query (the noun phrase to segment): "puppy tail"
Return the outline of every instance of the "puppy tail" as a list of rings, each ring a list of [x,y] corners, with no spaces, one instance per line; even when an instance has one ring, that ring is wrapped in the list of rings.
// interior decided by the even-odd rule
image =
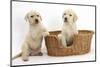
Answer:
[[[13,60],[21,56],[22,52],[18,53],[20,54],[15,55],[12,59]]]

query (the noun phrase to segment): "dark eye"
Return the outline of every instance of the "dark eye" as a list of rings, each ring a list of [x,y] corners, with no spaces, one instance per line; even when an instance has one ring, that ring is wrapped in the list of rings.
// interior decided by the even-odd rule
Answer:
[[[29,17],[33,18],[35,16],[33,15]]]
[[[66,13],[63,14],[66,15]]]
[[[69,16],[72,16],[72,14],[69,14]]]
[[[36,16],[39,17],[39,15]]]

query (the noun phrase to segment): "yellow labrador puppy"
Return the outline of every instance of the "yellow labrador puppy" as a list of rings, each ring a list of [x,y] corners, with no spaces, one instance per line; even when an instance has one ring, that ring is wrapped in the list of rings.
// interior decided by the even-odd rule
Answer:
[[[73,42],[73,36],[76,34],[78,34],[78,31],[76,27],[76,23],[75,23],[77,19],[77,16],[75,12],[71,9],[68,9],[64,11],[63,16],[63,18],[62,16],[64,23],[63,21],[62,31],[61,29],[61,34],[58,35],[58,37],[61,42],[63,47],[65,47],[70,46]]]
[[[36,11],[30,11],[30,13],[29,11],[25,17],[26,21],[30,22],[29,23],[29,28],[30,26],[29,31],[29,33],[28,33],[22,46],[22,52],[17,55],[12,59],[14,59],[20,56],[22,57],[22,60],[27,61],[28,60],[28,56],[31,55],[37,55],[42,56],[43,55],[41,51],[41,48],[42,38],[48,35],[49,35],[49,33],[46,29],[41,22],[42,20],[40,13],[39,13]]]

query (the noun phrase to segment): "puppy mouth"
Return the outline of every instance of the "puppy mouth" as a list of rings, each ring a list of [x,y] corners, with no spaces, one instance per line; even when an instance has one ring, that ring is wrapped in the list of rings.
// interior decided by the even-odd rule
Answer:
[[[66,18],[64,18],[64,22],[68,22],[68,19]]]

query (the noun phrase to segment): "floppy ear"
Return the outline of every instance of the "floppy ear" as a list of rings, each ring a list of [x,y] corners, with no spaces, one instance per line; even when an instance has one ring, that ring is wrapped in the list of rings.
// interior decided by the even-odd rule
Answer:
[[[25,20],[28,21],[28,12],[25,17]]]
[[[76,14],[74,14],[73,21],[74,22],[76,22],[78,18]]]
[[[64,18],[64,15],[62,15],[62,18]]]
[[[41,21],[42,19],[42,17],[40,16]]]
[[[64,18],[64,14],[63,12],[62,18]]]

